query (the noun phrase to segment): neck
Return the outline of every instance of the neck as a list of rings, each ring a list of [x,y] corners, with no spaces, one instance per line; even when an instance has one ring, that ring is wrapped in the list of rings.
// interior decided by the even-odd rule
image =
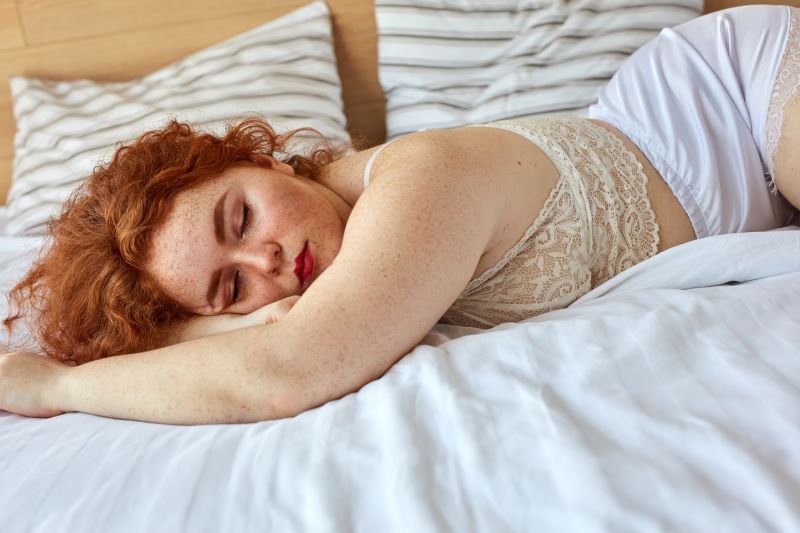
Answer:
[[[373,147],[341,158],[321,168],[317,175],[316,182],[333,191],[351,207],[355,205],[364,190],[363,183],[363,173],[367,160],[377,147]]]
[[[336,211],[345,225],[346,225],[353,207],[338,191],[319,180],[320,179],[314,180],[306,178],[310,186],[316,189],[329,201]]]

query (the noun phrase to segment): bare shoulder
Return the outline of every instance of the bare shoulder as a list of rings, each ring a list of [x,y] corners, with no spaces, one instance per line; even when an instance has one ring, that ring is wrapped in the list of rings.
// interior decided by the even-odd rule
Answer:
[[[462,127],[445,130],[428,130],[408,135],[394,142],[385,148],[374,163],[371,175],[371,182],[385,178],[394,165],[403,165],[414,164],[420,168],[433,167],[443,167],[451,171],[445,178],[451,178],[463,182],[474,179],[477,186],[490,182],[496,187],[498,177],[516,173],[518,160],[529,158],[534,145],[519,135],[503,129],[491,127]]]
[[[401,357],[415,347],[463,291],[498,236],[509,235],[509,220],[515,219],[515,206],[522,205],[529,212],[517,217],[527,225],[535,214],[526,195],[540,157],[530,142],[515,134],[500,129],[475,127],[421,132],[393,142],[373,162],[370,186],[361,193],[348,219],[340,253],[282,320],[273,325],[277,342],[272,348],[298,387],[292,391],[292,405],[299,412],[356,390],[385,373]]]
[[[375,300],[375,308],[365,313],[372,317],[384,316],[388,319],[401,319],[400,315],[391,318],[385,307],[386,301],[406,302],[406,308],[425,321],[416,325],[416,332],[405,341],[412,344],[422,337],[455,300],[469,281],[481,256],[490,242],[503,209],[503,195],[491,177],[497,161],[485,154],[485,139],[466,129],[425,131],[400,139],[385,148],[373,165],[370,186],[362,193],[348,220],[340,253],[331,269],[342,274],[350,291],[363,290],[365,298],[380,293],[384,296]]]
[[[450,130],[431,130],[410,135],[396,141],[385,148],[374,162],[370,177],[370,186],[363,192],[352,213],[345,232],[345,243],[350,236],[357,243],[361,232],[373,232],[375,223],[384,224],[391,221],[404,230],[408,246],[418,248],[428,242],[439,242],[439,250],[446,251],[452,246],[471,253],[479,258],[490,244],[498,224],[502,219],[506,196],[505,183],[497,178],[499,168],[504,165],[504,148],[492,138],[494,132],[483,131],[479,128],[461,128]],[[407,231],[411,224],[419,225],[414,232]],[[474,271],[470,271],[463,285],[467,283]],[[476,261],[470,263],[474,270]]]
[[[464,193],[470,192],[479,196],[482,209],[489,210],[486,214],[491,220],[491,231],[474,274],[478,274],[493,265],[521,238],[537,215],[558,180],[558,170],[546,154],[533,142],[519,134],[502,128],[487,126],[475,126],[446,130],[435,130],[411,135],[387,147],[374,164],[372,181],[393,180],[391,187],[402,187],[401,180],[411,187],[438,189],[446,196],[455,188]],[[427,179],[431,175],[424,169],[441,169],[448,170],[435,181]],[[412,173],[392,172],[396,168],[403,168],[412,163],[418,170]]]
[[[457,298],[469,281],[494,231],[498,213],[503,206],[485,173],[488,162],[484,153],[475,153],[478,143],[461,141],[444,132],[426,132],[397,141],[387,148],[374,167],[373,181],[354,206],[346,227],[341,249],[336,259],[305,293],[289,313],[275,327],[280,330],[281,348],[289,359],[303,353],[301,362],[286,363],[309,380],[308,397],[297,400],[304,409],[335,397],[344,389],[349,392],[378,377],[418,343]],[[310,392],[326,388],[321,397]]]

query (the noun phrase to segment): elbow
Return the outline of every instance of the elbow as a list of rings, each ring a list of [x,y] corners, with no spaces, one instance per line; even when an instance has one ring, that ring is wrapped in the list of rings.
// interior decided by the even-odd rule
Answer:
[[[308,387],[299,386],[299,385],[285,390],[277,394],[271,394],[266,403],[267,410],[269,413],[269,419],[275,419],[292,418],[304,412],[324,404],[332,398],[321,398]]]
[[[266,395],[261,393],[242,395],[241,391],[237,391],[235,403],[237,408],[230,410],[237,414],[234,415],[235,423],[251,423],[288,418],[291,418],[304,411],[294,398],[283,396],[276,396],[272,394]]]
[[[302,406],[293,395],[285,394],[273,398],[268,403],[268,409],[270,413],[269,419],[278,419],[291,418],[303,412],[307,409]]]
[[[295,416],[314,406],[308,405],[308,398],[304,398],[303,390],[309,388],[304,386],[290,374],[284,374],[272,368],[270,372],[248,372],[249,387],[243,387],[241,381],[233,392],[240,411],[240,417],[243,422],[251,422],[290,418]]]
[[[296,382],[294,384],[283,387],[275,387],[268,391],[262,391],[253,398],[247,405],[244,416],[253,420],[269,420],[290,418],[334,400],[338,399],[356,390],[333,390],[320,381],[313,385]]]
[[[249,400],[241,403],[245,406],[245,416],[255,419],[264,420],[290,418],[357,391],[365,384],[379,377],[388,369],[380,365],[380,368],[366,366],[359,368],[347,364],[344,356],[333,360],[331,355],[315,357],[307,347],[303,346],[293,350],[289,348],[290,343],[284,339],[280,346],[288,354],[304,353],[306,357],[284,357],[273,348],[268,357],[249,357],[242,368],[250,386],[246,387]]]
[[[230,398],[235,407],[232,411],[237,413],[236,417],[240,423],[248,423],[288,418],[294,417],[305,410],[293,391],[293,387],[285,386],[277,383],[274,379],[253,379],[252,387],[244,387],[240,385],[230,392]]]

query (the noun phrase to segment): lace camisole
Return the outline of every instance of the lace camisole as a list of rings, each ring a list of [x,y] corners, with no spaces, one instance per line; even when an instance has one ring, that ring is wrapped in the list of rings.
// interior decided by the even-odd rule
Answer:
[[[658,226],[647,195],[647,178],[641,164],[616,136],[585,119],[538,117],[496,122],[482,125],[504,129],[517,133],[537,145],[554,164],[559,173],[559,178],[540,211],[520,240],[494,265],[473,278],[441,319],[443,323],[486,328],[506,322],[517,322],[548,311],[566,307],[593,288],[626,269],[656,254],[658,241]],[[364,172],[364,186],[368,185],[372,163],[387,143],[371,155]]]

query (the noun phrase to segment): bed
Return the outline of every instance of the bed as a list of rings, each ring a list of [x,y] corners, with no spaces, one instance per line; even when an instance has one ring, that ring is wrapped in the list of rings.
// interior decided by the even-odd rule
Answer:
[[[290,419],[238,425],[174,426],[109,419],[76,412],[45,420],[0,413],[0,532],[269,531],[347,532],[522,531],[800,531],[800,226],[772,231],[712,237],[673,248],[635,266],[598,287],[567,308],[488,330],[439,325],[380,379],[347,396]],[[251,111],[254,95],[217,84],[219,73],[247,83],[263,99],[277,98],[284,127],[312,117],[327,135],[371,146],[415,128],[490,118],[521,101],[476,94],[476,106],[455,105],[454,94],[429,89],[443,70],[466,72],[466,63],[439,70],[417,63],[429,53],[417,47],[431,38],[408,30],[443,31],[437,7],[456,0],[354,0],[255,2],[196,2],[189,13],[182,2],[39,2],[0,0],[0,71],[15,78],[0,90],[0,182],[9,204],[0,208],[0,286],[5,294],[36,256],[47,220],[86,165],[145,125],[129,118],[126,109],[148,117],[152,105],[186,97],[185,90],[199,79],[204,86],[181,104],[185,114],[212,127]],[[637,10],[640,20],[651,22],[653,5],[621,8],[609,17],[596,4],[552,2],[560,15],[581,11],[580,28],[613,24]],[[596,86],[586,82],[562,101],[563,91],[537,93],[537,104],[552,101],[552,107],[529,113],[580,113]],[[660,25],[738,3],[675,1]],[[265,69],[275,87],[275,64],[303,66],[293,74],[287,66],[277,74],[288,85],[273,94],[259,93],[257,69]],[[293,90],[304,95],[296,110],[284,96]],[[629,32],[632,38],[647,39],[657,27]],[[570,39],[558,51],[572,54],[582,46]],[[485,13],[470,22],[488,28],[492,18]],[[595,61],[592,68],[611,70],[614,64]],[[524,98],[526,91],[505,87],[506,93]],[[117,121],[97,126],[94,115]]]

